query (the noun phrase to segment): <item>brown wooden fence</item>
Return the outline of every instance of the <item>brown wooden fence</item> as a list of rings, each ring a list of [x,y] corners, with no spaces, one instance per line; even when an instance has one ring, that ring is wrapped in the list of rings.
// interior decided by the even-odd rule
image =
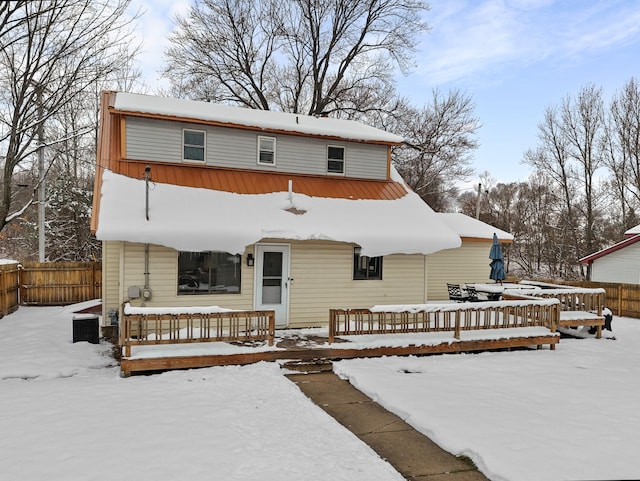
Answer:
[[[550,280],[546,282],[558,284],[569,285],[577,287],[592,288],[604,288],[606,293],[604,305],[612,311],[614,315],[629,317],[640,318],[640,285],[633,284],[610,283],[587,281],[579,281],[575,280],[567,281]]]
[[[65,305],[100,298],[102,289],[102,263],[81,262],[47,263],[27,262],[21,264],[19,280],[20,284],[20,305]]]
[[[11,313],[17,309],[19,304],[19,294],[18,281],[19,275],[18,264],[0,264],[0,318]]]
[[[17,309],[18,305],[66,305],[101,298],[102,292],[102,263],[82,262],[48,263],[26,262],[18,264],[6,264],[0,265],[0,315],[6,315]]]

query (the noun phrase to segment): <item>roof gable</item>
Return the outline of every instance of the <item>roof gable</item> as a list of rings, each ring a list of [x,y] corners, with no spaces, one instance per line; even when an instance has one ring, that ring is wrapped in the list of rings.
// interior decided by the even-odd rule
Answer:
[[[637,234],[613,245],[589,255],[579,259],[579,262],[583,264],[589,264],[595,260],[620,250],[626,247],[634,244],[640,240],[640,234]]]

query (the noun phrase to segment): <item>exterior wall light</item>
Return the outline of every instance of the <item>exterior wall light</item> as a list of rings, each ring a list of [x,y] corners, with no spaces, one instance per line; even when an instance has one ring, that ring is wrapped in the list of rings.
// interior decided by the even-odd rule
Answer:
[[[249,253],[247,256],[247,266],[252,267],[254,266],[254,258],[252,253]]]

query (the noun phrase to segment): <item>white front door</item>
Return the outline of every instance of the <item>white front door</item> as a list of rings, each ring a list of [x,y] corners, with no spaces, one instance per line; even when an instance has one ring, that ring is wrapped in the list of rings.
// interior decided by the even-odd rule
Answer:
[[[288,326],[289,289],[291,281],[289,277],[289,258],[290,246],[286,244],[256,244],[255,283],[255,310],[275,310],[276,327],[282,328]]]

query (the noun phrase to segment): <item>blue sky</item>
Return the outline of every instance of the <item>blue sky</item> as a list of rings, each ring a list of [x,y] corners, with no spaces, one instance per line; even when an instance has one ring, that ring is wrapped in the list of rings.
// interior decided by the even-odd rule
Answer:
[[[416,67],[408,77],[398,77],[398,89],[418,105],[428,102],[433,88],[438,88],[442,92],[457,88],[469,94],[476,104],[476,113],[482,125],[478,138],[481,147],[474,153],[473,166],[479,175],[486,171],[498,181],[507,182],[525,180],[530,169],[521,163],[523,152],[537,144],[537,128],[546,107],[557,105],[568,95],[575,96],[583,86],[591,83],[603,88],[607,99],[623,86],[631,77],[640,78],[640,0],[432,0],[426,19],[432,30],[423,36],[415,56]],[[172,30],[171,16],[186,11],[189,0],[133,0],[133,6],[141,6],[146,12],[139,21],[137,35],[143,44],[142,67],[148,84],[153,88],[162,84],[156,72],[163,63],[162,52],[166,44],[166,35]],[[477,177],[470,179],[475,184]]]

